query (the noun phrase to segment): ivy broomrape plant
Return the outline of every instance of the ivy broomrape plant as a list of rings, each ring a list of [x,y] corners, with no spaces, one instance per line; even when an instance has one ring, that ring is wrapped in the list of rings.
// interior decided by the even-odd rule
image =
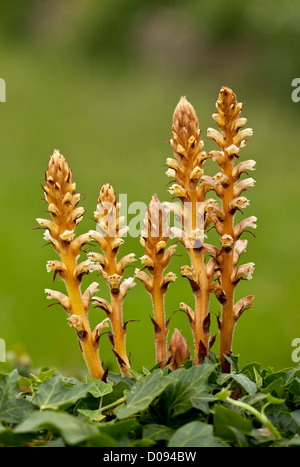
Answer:
[[[93,237],[88,233],[75,238],[76,225],[81,221],[84,212],[83,208],[77,206],[80,200],[80,196],[76,191],[76,184],[72,182],[72,173],[65,159],[58,151],[54,151],[49,163],[45,176],[45,184],[43,188],[45,195],[45,199],[48,204],[48,211],[52,217],[52,221],[44,219],[36,219],[40,226],[46,230],[44,237],[54,248],[61,260],[52,260],[47,262],[47,272],[54,272],[54,278],[58,274],[65,283],[68,295],[49,289],[45,289],[48,299],[54,299],[61,304],[69,316],[69,325],[76,330],[81,350],[90,374],[93,378],[102,379],[105,374],[99,358],[98,351],[100,331],[108,324],[104,321],[91,331],[87,316],[92,295],[98,290],[98,284],[94,281],[82,295],[81,286],[82,276],[94,270],[99,266],[89,260],[77,263],[83,245]]]
[[[103,309],[111,323],[112,331],[110,335],[113,345],[113,350],[123,375],[127,373],[127,369],[130,365],[126,350],[126,328],[127,322],[123,324],[122,304],[129,288],[133,287],[135,283],[132,277],[122,281],[123,274],[127,265],[135,261],[135,257],[134,253],[126,255],[117,262],[117,255],[120,247],[124,241],[122,237],[128,230],[127,226],[122,226],[123,218],[119,216],[120,204],[112,187],[108,183],[101,188],[98,201],[97,210],[94,215],[100,230],[91,232],[91,235],[98,243],[104,254],[92,252],[88,254],[90,260],[99,264],[100,270],[110,289],[111,303],[108,303],[105,299],[97,297],[92,298],[93,303],[98,307]]]
[[[209,305],[211,292],[219,300],[221,308],[218,324],[220,340],[220,364],[223,372],[230,372],[230,363],[226,357],[231,356],[234,328],[243,311],[251,307],[254,296],[249,295],[234,303],[234,290],[241,279],[251,279],[255,263],[237,264],[248,242],[240,236],[256,225],[256,218],[252,216],[235,224],[235,214],[245,208],[249,203],[243,192],[255,184],[252,178],[240,179],[243,174],[254,169],[255,164],[253,160],[235,163],[253,130],[244,128],[247,119],[240,117],[242,106],[231,89],[222,87],[216,105],[217,111],[212,115],[219,129],[209,128],[207,134],[218,146],[217,150],[205,152],[195,108],[183,96],[175,109],[173,116],[171,147],[175,158],[167,158],[167,175],[176,181],[168,191],[180,201],[161,203],[154,194],[148,208],[140,241],[144,249],[144,254],[141,259],[144,267],[135,269],[135,278],[143,283],[152,300],[156,362],[162,366],[170,364],[173,371],[191,357],[187,339],[176,328],[168,346],[169,321],[165,311],[164,297],[170,283],[177,279],[173,272],[165,272],[177,245],[167,243],[173,238],[179,238],[190,259],[190,265],[182,265],[180,273],[190,281],[195,303],[194,309],[181,301],[180,307],[188,317],[193,336],[194,356],[193,365],[202,364],[210,355],[210,350],[217,336],[211,338]],[[101,188],[95,216],[98,228],[76,237],[75,232],[77,224],[82,220],[84,210],[78,206],[80,197],[72,180],[72,173],[65,159],[57,150],[51,157],[45,177],[44,193],[52,220],[37,219],[40,227],[46,229],[44,237],[54,248],[60,259],[48,261],[47,270],[59,276],[66,283],[67,295],[46,288],[47,299],[55,299],[67,312],[69,325],[76,330],[81,350],[90,374],[93,378],[105,380],[108,369],[104,371],[99,355],[99,341],[102,330],[111,324],[110,338],[114,353],[123,375],[130,372],[130,363],[126,348],[126,326],[128,322],[124,322],[122,305],[128,290],[135,285],[134,278],[122,279],[126,266],[135,261],[134,252],[117,260],[118,252],[128,228],[124,226],[115,192],[108,183]],[[100,272],[110,289],[110,302],[94,295],[98,290],[98,283],[94,282],[82,293],[81,288],[82,276],[95,271]],[[105,311],[108,316],[91,331],[88,319],[89,306],[91,302]],[[78,263],[83,245],[95,240],[102,252],[90,252],[87,259]],[[213,177],[204,174],[205,163],[209,158],[219,165],[219,172]],[[214,227],[220,238],[220,245],[205,243],[208,227]],[[181,228],[169,226],[168,212],[173,213]],[[221,202],[207,196],[212,189]]]

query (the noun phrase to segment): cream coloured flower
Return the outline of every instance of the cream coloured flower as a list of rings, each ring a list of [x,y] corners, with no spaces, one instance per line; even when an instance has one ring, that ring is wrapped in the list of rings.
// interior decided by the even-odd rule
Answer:
[[[70,242],[74,239],[75,235],[74,229],[73,231],[69,230],[66,230],[61,234],[59,236],[61,239],[62,240],[66,242]]]
[[[175,195],[179,197],[186,197],[186,190],[181,186],[177,184],[173,184],[168,191],[169,191],[170,194]]]

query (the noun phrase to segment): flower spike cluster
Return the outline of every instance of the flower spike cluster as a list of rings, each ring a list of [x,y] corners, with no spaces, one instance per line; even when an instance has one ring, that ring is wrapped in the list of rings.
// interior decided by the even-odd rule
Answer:
[[[76,330],[81,350],[91,376],[96,379],[102,379],[105,375],[98,354],[100,331],[109,324],[105,320],[98,325],[92,333],[87,316],[92,295],[98,290],[98,284],[94,282],[81,294],[81,284],[83,275],[98,269],[100,267],[90,260],[77,263],[83,245],[92,239],[89,233],[75,237],[76,226],[81,221],[84,211],[83,207],[77,207],[81,197],[76,191],[76,186],[72,179],[72,173],[65,158],[56,150],[51,157],[45,176],[45,183],[44,187],[45,197],[52,220],[37,218],[40,227],[45,229],[44,239],[54,246],[56,253],[60,256],[60,260],[47,261],[47,272],[54,272],[54,278],[58,274],[65,283],[67,290],[67,295],[50,289],[45,290],[48,299],[53,299],[62,305],[69,317],[68,324]]]
[[[117,257],[119,249],[124,241],[122,237],[126,234],[128,230],[127,226],[122,226],[123,219],[120,215],[120,203],[118,203],[116,195],[111,185],[106,184],[102,186],[98,200],[97,210],[94,215],[99,228],[98,231],[90,231],[90,235],[97,241],[103,253],[92,252],[88,254],[90,260],[98,264],[100,270],[110,289],[111,303],[102,298],[96,296],[92,298],[94,304],[105,311],[112,326],[112,330],[111,339],[113,343],[113,350],[123,375],[127,374],[130,364],[126,350],[126,323],[123,323],[123,313],[122,308],[124,299],[127,293],[128,289],[135,285],[134,280],[132,277],[123,280],[123,276],[126,266],[135,261],[135,256],[133,253],[122,257],[118,262]]]
[[[136,260],[133,252],[118,259],[118,253],[128,229],[120,215],[120,204],[113,188],[108,184],[103,185],[100,191],[95,218],[98,228],[76,237],[76,228],[84,213],[84,209],[78,206],[80,197],[72,180],[72,173],[64,157],[56,150],[51,157],[45,176],[44,193],[51,219],[36,219],[41,228],[45,229],[44,238],[55,250],[59,258],[47,261],[46,269],[65,282],[67,293],[46,288],[47,298],[61,304],[68,316],[68,323],[76,331],[82,353],[92,378],[105,380],[108,369],[104,371],[99,356],[99,342],[102,331],[110,324],[112,329],[108,334],[122,375],[131,374],[130,363],[126,349],[126,334],[128,321],[123,322],[123,303],[128,290],[135,285],[135,278],[142,282],[152,301],[156,363],[163,368],[169,364],[173,371],[190,359],[190,349],[187,341],[176,328],[168,345],[169,323],[171,318],[166,319],[164,300],[169,284],[176,279],[175,273],[166,271],[176,248],[175,244],[167,245],[170,239],[178,238],[188,255],[191,264],[180,267],[181,275],[189,281],[194,298],[194,308],[181,301],[179,308],[188,316],[193,338],[194,352],[193,365],[200,365],[210,356],[210,350],[218,335],[210,337],[211,314],[209,310],[210,294],[214,294],[219,302],[222,311],[217,319],[220,342],[220,365],[223,372],[230,372],[230,358],[234,331],[237,322],[244,311],[252,307],[254,295],[248,295],[235,302],[236,285],[242,280],[251,280],[254,270],[254,262],[239,263],[248,246],[243,234],[256,228],[256,216],[251,216],[236,223],[236,216],[238,212],[243,214],[249,203],[246,193],[256,183],[249,173],[255,169],[255,160],[239,161],[240,152],[253,132],[251,128],[245,128],[247,120],[240,116],[243,104],[239,103],[233,91],[227,87],[221,87],[213,118],[219,129],[209,128],[206,134],[219,146],[207,154],[204,150],[198,118],[194,108],[185,97],[181,98],[173,113],[171,147],[175,156],[167,159],[167,176],[174,179],[168,191],[177,200],[161,204],[156,194],[152,198],[147,210],[140,238],[144,253],[141,258],[142,268],[135,270],[134,277],[124,278],[126,267]],[[82,292],[82,277],[94,271],[100,272],[110,289],[110,301],[97,296],[98,282],[93,282]],[[88,312],[91,303],[105,311],[107,317],[91,330],[88,319]],[[89,252],[86,260],[78,261],[84,245],[93,241],[100,246],[101,252]],[[218,164],[218,171],[215,176],[204,175],[204,163],[208,158]],[[214,227],[220,239],[217,246],[206,242],[208,227]],[[170,228],[170,212],[177,224]],[[212,191],[213,197],[207,195]]]
[[[206,253],[215,252],[214,247],[204,243],[205,236],[205,229],[208,223],[207,212],[213,210],[214,206],[213,199],[210,203],[206,201],[206,194],[210,188],[205,181],[200,180],[203,176],[203,164],[207,158],[207,154],[203,149],[204,144],[201,138],[201,134],[197,115],[193,107],[183,96],[179,102],[173,114],[172,137],[170,142],[175,158],[167,158],[168,171],[165,173],[170,177],[175,179],[176,183],[172,185],[169,191],[180,200],[181,205],[174,203],[165,203],[165,207],[174,213],[176,220],[182,224],[182,229],[172,228],[173,235],[179,238],[190,256],[191,262],[191,267],[186,265],[181,268],[181,272],[190,282],[195,299],[195,308],[194,312],[187,304],[182,304],[182,308],[188,315],[193,334],[195,355],[194,364],[202,363],[208,355],[213,341],[210,341],[210,317],[208,308],[209,302],[210,288],[213,278],[215,263],[214,257],[206,264],[205,257]]]
[[[158,198],[154,195],[149,205],[144,222],[144,230],[141,236],[140,241],[144,249],[145,254],[142,256],[141,260],[144,265],[143,269],[136,269],[135,277],[144,284],[147,291],[151,296],[154,310],[154,318],[151,317],[154,327],[154,334],[156,350],[156,362],[165,365],[168,359],[167,352],[167,341],[169,320],[165,321],[164,296],[170,283],[175,281],[176,277],[174,273],[170,272],[164,275],[164,271],[167,267],[171,257],[175,253],[176,245],[167,246],[170,236],[170,230],[166,213]],[[146,268],[150,275],[145,272]]]
[[[251,216],[234,225],[234,218],[237,211],[241,211],[250,203],[243,193],[255,184],[254,180],[250,177],[240,180],[241,175],[255,169],[255,161],[251,160],[241,162],[235,165],[235,161],[239,158],[240,149],[246,145],[246,139],[254,134],[251,128],[244,129],[247,119],[240,116],[243,104],[238,102],[236,96],[230,88],[222,87],[216,105],[217,111],[213,114],[213,118],[217,124],[219,131],[210,127],[206,133],[219,145],[219,150],[210,152],[209,156],[218,163],[220,171],[214,178],[202,177],[211,189],[216,192],[222,203],[220,214],[211,218],[220,237],[221,247],[216,255],[218,276],[218,284],[214,284],[214,291],[222,306],[222,317],[220,321],[220,355],[221,367],[224,372],[230,372],[230,365],[225,356],[229,356],[232,351],[232,342],[235,325],[244,310],[251,307],[254,296],[250,295],[234,304],[234,293],[236,285],[243,279],[250,280],[254,269],[254,263],[250,262],[239,266],[237,264],[242,253],[246,251],[247,241],[239,237],[250,228],[256,228],[256,216]]]

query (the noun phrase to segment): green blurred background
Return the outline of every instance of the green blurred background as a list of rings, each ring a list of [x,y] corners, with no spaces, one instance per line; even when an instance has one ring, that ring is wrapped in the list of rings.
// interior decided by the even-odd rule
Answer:
[[[245,105],[243,112],[255,133],[241,154],[242,159],[256,159],[256,187],[247,195],[252,201],[245,214],[258,216],[256,238],[250,237],[245,261],[255,261],[256,267],[252,281],[242,281],[237,290],[237,299],[248,294],[255,295],[255,308],[246,312],[237,325],[233,349],[244,365],[252,360],[276,369],[296,365],[291,361],[292,340],[300,335],[299,274],[299,119],[300,105],[291,100],[291,81],[300,75],[300,3],[295,0],[238,1],[162,0],[12,0],[8,2],[1,1],[0,34],[1,77],[7,82],[6,103],[0,103],[1,209],[0,337],[6,340],[7,350],[30,355],[34,367],[54,366],[67,373],[86,371],[73,330],[68,326],[65,312],[58,307],[46,308],[45,288],[65,289],[59,279],[54,287],[45,267],[46,261],[56,257],[50,246],[43,248],[42,230],[35,230],[37,217],[43,217],[46,206],[41,200],[43,176],[50,156],[56,147],[64,154],[72,168],[86,213],[78,233],[94,228],[92,217],[101,185],[109,181],[118,193],[128,193],[128,203],[138,201],[149,202],[154,191],[163,201],[170,201],[164,164],[171,151],[166,141],[170,138],[172,113],[181,95],[186,95],[197,111],[207,151],[217,147],[206,138],[206,129],[213,124],[214,103],[221,85],[230,86]],[[141,321],[128,325],[127,344],[133,367],[138,370],[144,365],[150,367],[155,363],[151,302],[141,283],[128,293],[124,308],[124,320],[137,319]],[[179,276],[179,267],[189,261],[182,248],[174,259],[170,267],[179,277],[166,296],[167,317],[177,308],[181,300],[193,305],[193,298],[187,281]],[[111,370],[118,371],[108,339],[105,335],[101,340],[101,358]],[[185,314],[175,313],[169,328],[179,328],[192,345],[191,332]],[[143,255],[138,239],[129,237],[119,253],[135,252],[138,258]],[[103,278],[92,275],[84,279],[84,286],[99,279],[102,296],[107,297],[107,289]],[[91,323],[96,324],[105,317],[104,312],[91,308],[90,315]],[[218,167],[212,162],[207,165],[209,173],[216,173]],[[212,300],[211,311],[219,312],[219,305]],[[212,333],[216,332],[216,324],[213,320]],[[218,339],[213,350],[218,354]]]

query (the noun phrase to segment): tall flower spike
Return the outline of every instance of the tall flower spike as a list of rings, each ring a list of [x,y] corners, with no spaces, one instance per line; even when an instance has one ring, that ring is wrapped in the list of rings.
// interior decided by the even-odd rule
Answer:
[[[245,146],[247,138],[253,134],[252,128],[242,129],[246,125],[247,119],[239,117],[243,104],[237,102],[236,96],[231,89],[224,87],[220,91],[219,98],[216,103],[217,112],[213,114],[213,118],[216,122],[220,131],[210,128],[208,130],[208,135],[218,144],[220,151],[211,151],[210,156],[217,161],[226,184],[219,182],[216,187],[211,187],[216,191],[222,202],[223,218],[219,223],[214,219],[216,228],[221,238],[221,248],[217,256],[219,275],[219,288],[215,287],[216,295],[222,305],[222,315],[220,323],[220,357],[222,372],[230,372],[230,365],[225,356],[229,356],[232,352],[232,343],[234,330],[237,320],[245,309],[252,307],[253,296],[247,296],[234,305],[234,294],[237,283],[242,279],[251,279],[254,263],[250,263],[234,268],[247,245],[246,240],[239,240],[242,233],[249,227],[256,228],[256,217],[253,216],[234,225],[234,219],[236,211],[247,206],[250,202],[241,194],[246,190],[254,185],[254,180],[250,178],[240,181],[240,177],[243,173],[254,169],[255,161],[251,160],[239,163],[235,167],[235,160],[239,157],[240,149]]]
[[[76,208],[81,196],[75,192],[76,185],[72,181],[72,173],[64,157],[56,150],[51,157],[45,177],[45,184],[43,188],[45,193],[45,198],[48,204],[48,210],[53,220],[36,219],[40,226],[46,229],[45,239],[51,243],[62,261],[48,261],[47,266],[47,271],[56,273],[64,280],[68,292],[68,296],[56,291],[45,289],[49,299],[55,299],[62,305],[69,316],[69,325],[74,327],[77,333],[81,350],[90,374],[94,379],[102,379],[104,372],[98,355],[98,344],[91,331],[87,315],[91,298],[88,290],[82,296],[81,291],[82,275],[88,273],[93,269],[90,264],[85,268],[83,263],[77,266],[77,258],[80,253],[82,245],[91,238],[88,234],[81,235],[75,239],[75,229],[83,214],[83,208]],[[95,283],[87,289],[95,288]]]
[[[183,231],[173,228],[173,234],[178,237],[181,233],[181,241],[190,256],[192,268],[184,266],[181,271],[184,277],[187,277],[190,282],[195,299],[195,309],[194,318],[191,324],[194,343],[194,364],[201,364],[209,352],[209,342],[210,334],[207,326],[210,285],[213,279],[214,269],[212,261],[208,271],[205,261],[205,253],[212,248],[204,244],[205,228],[208,223],[207,218],[207,207],[205,203],[205,196],[210,187],[205,181],[199,183],[203,173],[203,164],[207,157],[203,149],[204,144],[201,138],[201,131],[199,127],[198,118],[193,107],[183,96],[174,111],[173,118],[171,145],[176,159],[168,158],[166,163],[172,171],[167,173],[175,179],[177,183],[170,188],[170,193],[178,197],[183,207],[183,215],[179,216],[178,204],[168,204],[168,209],[174,213],[175,217],[183,225]],[[210,209],[213,214],[218,205],[211,202]]]
[[[102,186],[98,200],[97,210],[95,216],[99,230],[91,233],[95,240],[97,240],[104,255],[93,252],[89,254],[90,260],[98,262],[103,276],[110,288],[111,304],[98,297],[92,297],[95,305],[105,310],[112,326],[114,348],[114,352],[123,375],[129,371],[125,368],[131,367],[126,350],[126,324],[123,324],[123,302],[129,288],[135,285],[133,278],[129,278],[122,281],[125,268],[131,263],[135,261],[135,254],[129,254],[117,261],[117,256],[120,246],[123,242],[122,236],[127,232],[127,227],[122,227],[123,220],[120,216],[120,205],[117,201],[116,195],[111,185],[107,184]]]
[[[168,323],[165,318],[164,297],[169,284],[175,280],[176,276],[171,272],[164,274],[164,271],[168,265],[171,257],[175,253],[176,246],[174,245],[167,247],[167,243],[170,237],[170,230],[166,213],[155,193],[149,205],[144,222],[144,229],[140,240],[145,252],[141,259],[144,265],[143,269],[147,269],[150,274],[150,276],[143,270],[136,270],[136,278],[143,282],[147,291],[150,293],[152,299],[154,312],[154,318],[151,319],[154,325],[154,335],[156,351],[156,363],[162,362],[163,367],[167,361],[167,347]]]

